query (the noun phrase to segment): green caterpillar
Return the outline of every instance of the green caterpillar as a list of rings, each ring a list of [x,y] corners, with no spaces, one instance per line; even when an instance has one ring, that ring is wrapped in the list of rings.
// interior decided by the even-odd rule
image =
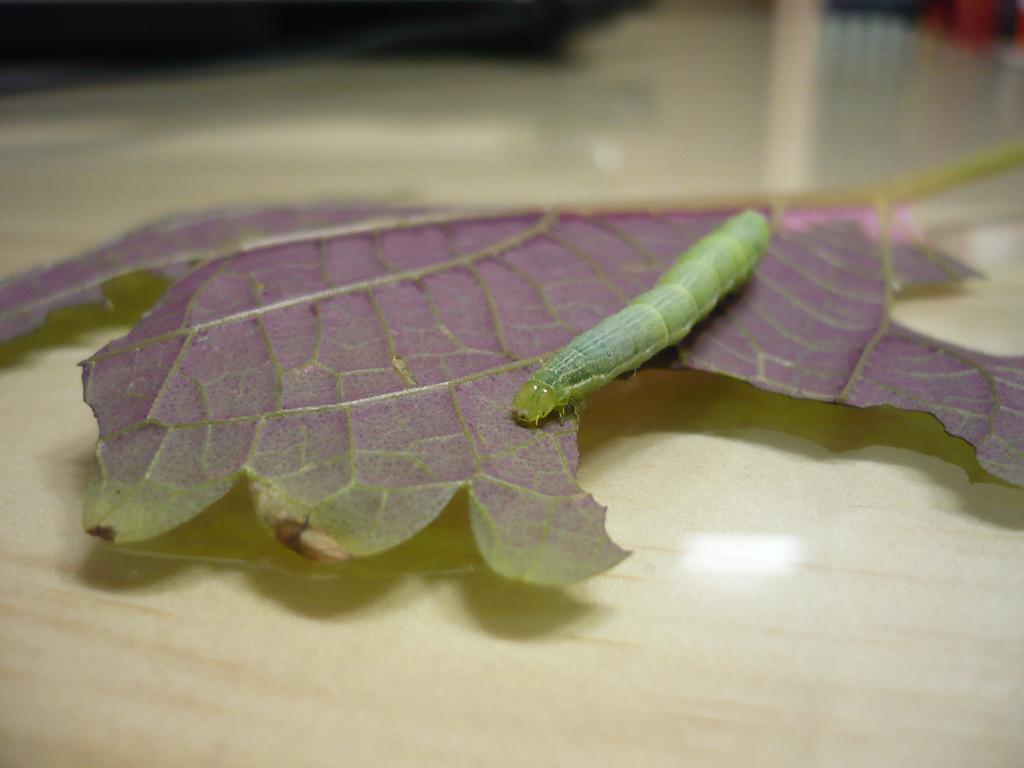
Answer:
[[[681,255],[672,267],[661,276],[654,288],[638,296],[626,307],[575,338],[537,371],[517,392],[513,401],[514,416],[521,422],[536,425],[554,410],[571,407],[622,373],[635,369],[661,350],[681,340],[699,320],[706,316],[720,299],[749,278],[771,238],[771,229],[765,217],[748,209],[732,217]]]

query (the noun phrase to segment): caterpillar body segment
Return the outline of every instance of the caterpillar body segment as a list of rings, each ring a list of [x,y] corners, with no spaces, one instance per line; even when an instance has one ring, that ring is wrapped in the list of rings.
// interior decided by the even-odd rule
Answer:
[[[537,371],[517,392],[513,401],[514,416],[522,423],[536,425],[554,410],[575,407],[584,397],[623,373],[637,368],[661,350],[682,340],[695,324],[709,313],[719,300],[749,278],[770,241],[771,231],[765,216],[749,210],[733,216],[682,254],[649,291],[639,295],[624,308],[573,339]]]

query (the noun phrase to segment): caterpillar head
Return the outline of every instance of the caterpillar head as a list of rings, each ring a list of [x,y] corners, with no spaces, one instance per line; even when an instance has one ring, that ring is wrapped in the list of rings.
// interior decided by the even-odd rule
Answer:
[[[545,384],[529,379],[517,392],[513,401],[513,408],[516,418],[521,422],[536,425],[560,404],[552,388]]]

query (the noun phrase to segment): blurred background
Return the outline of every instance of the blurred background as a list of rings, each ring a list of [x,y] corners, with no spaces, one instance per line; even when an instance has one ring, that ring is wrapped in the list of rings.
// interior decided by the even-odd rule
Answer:
[[[653,5],[652,0],[342,0],[179,2],[105,1],[53,2],[37,1],[2,3],[4,23],[0,32],[4,59],[17,62],[57,61],[72,64],[139,61],[184,63],[258,54],[280,55],[317,49],[350,55],[381,53],[466,51],[487,54],[533,55],[555,52],[578,30],[625,13]],[[966,45],[980,47],[1024,35],[1020,0],[826,0],[819,2],[777,3],[773,5],[824,6],[825,11],[848,16],[869,15],[925,24]],[[696,6],[702,3],[679,0],[678,6]],[[726,0],[705,6],[737,5]],[[747,6],[773,6],[768,0]],[[20,84],[30,88],[31,79]]]
[[[25,232],[30,249],[72,227],[77,235],[110,236],[111,200],[117,201],[115,221],[126,226],[175,210],[222,204],[354,197],[406,201],[514,204],[685,199],[863,183],[952,160],[963,153],[1024,134],[1024,11],[1017,0],[685,0],[655,2],[632,0],[338,0],[334,2],[188,3],[94,2],[0,4],[0,164],[7,203],[47,205],[64,213],[43,232]],[[7,238],[35,225],[13,218]]]

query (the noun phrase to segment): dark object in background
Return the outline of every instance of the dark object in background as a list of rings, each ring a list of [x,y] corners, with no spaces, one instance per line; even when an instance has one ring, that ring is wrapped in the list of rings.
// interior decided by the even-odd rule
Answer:
[[[857,13],[881,13],[909,18],[916,17],[926,3],[926,0],[828,0],[826,5],[829,11]]]
[[[510,54],[550,53],[576,28],[609,16],[617,11],[646,3],[636,0],[340,0],[328,2],[253,2],[245,0],[213,2],[30,2],[0,3],[0,56],[7,62],[84,59],[96,61],[157,60],[189,61],[260,54],[323,51],[351,54],[387,52],[456,50]]]
[[[958,42],[973,46],[983,46],[1001,39],[1007,40],[1024,32],[1024,6],[1019,6],[1019,0],[827,0],[827,9],[833,13],[882,14],[902,17],[908,20],[921,20],[930,27],[945,32]]]

